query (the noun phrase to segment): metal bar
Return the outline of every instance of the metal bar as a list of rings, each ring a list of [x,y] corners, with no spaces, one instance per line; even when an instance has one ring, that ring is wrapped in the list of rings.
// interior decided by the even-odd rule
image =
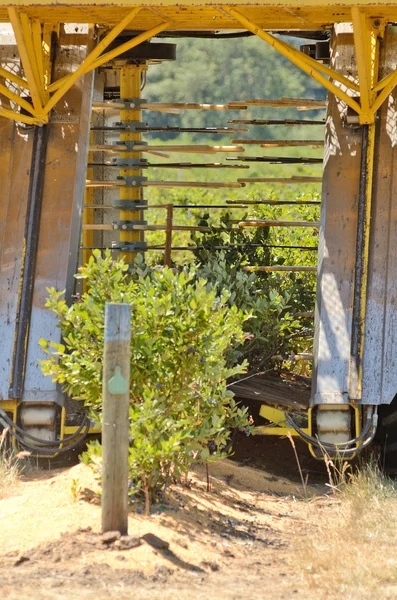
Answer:
[[[42,30],[40,21],[38,19],[34,19],[31,23],[32,37],[32,44],[36,61],[38,77],[38,80],[42,89],[44,90],[45,87],[44,74],[43,47],[42,49]],[[44,103],[44,93],[43,91],[43,101]]]
[[[253,144],[254,145],[260,145],[263,147],[301,147],[310,146],[313,148],[320,148],[324,146],[324,140],[288,140],[250,139],[234,139],[230,142],[237,143],[247,145]]]
[[[120,71],[120,94],[122,98],[140,98],[141,90],[141,78],[142,72],[146,70],[146,65],[125,64]],[[131,158],[135,160],[140,160],[141,156],[140,152],[130,148],[131,144],[139,143],[142,135],[138,132],[120,132],[121,142],[125,142],[127,149],[120,154],[120,158]],[[120,201],[129,200],[133,200],[138,202],[143,202],[143,187],[138,187],[135,189],[125,187],[120,189]],[[121,122],[128,121],[137,123],[141,122],[141,111],[135,108],[125,107],[120,113],[120,118]],[[138,231],[130,231],[120,230],[120,243],[125,242],[126,245],[136,242],[144,241],[144,234]],[[121,221],[139,221],[143,220],[144,211],[136,210],[126,210],[121,207],[119,216]],[[142,176],[142,171],[138,168],[120,168],[120,176]],[[136,256],[136,252],[123,252],[121,255],[127,263],[132,264]]]
[[[43,40],[42,44],[44,81],[44,85],[46,92],[46,100],[48,97],[48,93],[47,89],[51,82],[52,70],[52,66],[51,62],[52,58],[52,37],[55,32],[55,28],[49,24],[45,23],[43,27]]]
[[[296,56],[297,60],[305,62],[310,68],[310,66],[318,71],[328,76],[332,79],[344,85],[347,89],[351,89],[358,92],[360,89],[358,85],[353,81],[344,76],[318,61],[298,50],[290,46],[285,42],[278,39],[278,42],[282,44],[286,49],[287,51],[291,52]]]
[[[319,228],[319,223],[315,222],[299,222],[285,221],[269,220],[267,221],[261,221],[260,225],[249,222],[232,221],[232,223],[238,223],[238,227],[232,227],[226,231],[238,231],[242,228],[255,226],[270,227],[298,227]],[[109,223],[110,224],[88,224],[82,226],[83,230],[90,231],[108,231],[121,229],[119,230],[124,231],[164,231],[167,229],[167,225],[131,225],[131,229],[127,229],[127,225],[119,227]],[[173,225],[172,230],[175,231],[202,231],[209,232],[215,230],[226,230],[222,227],[216,226],[200,226],[178,225]]]
[[[323,158],[299,157],[281,157],[263,156],[255,157],[249,156],[245,157],[228,158],[226,159],[231,161],[238,160],[246,162],[251,162],[275,164],[323,164]]]
[[[78,72],[77,78],[74,79],[72,83],[67,89],[69,89],[80,76],[92,69],[91,65],[98,57],[121,32],[125,29],[141,10],[140,6],[139,8],[133,8],[118,25],[114,26],[109,33],[105,36],[85,59],[78,69],[73,74],[65,76],[54,82],[49,87],[47,91],[51,93],[56,91],[63,87],[68,81],[70,77]]]
[[[16,112],[0,107],[0,118],[1,116],[15,121],[24,123],[30,125],[36,125],[42,122],[41,118],[32,117],[26,116]]]
[[[13,92],[8,88],[2,84],[0,84],[0,94],[6,97],[28,112],[34,115],[34,109],[32,105],[18,95]]]
[[[245,220],[238,222],[239,227],[297,227],[320,228],[320,222],[314,221],[292,221],[270,220]]]
[[[281,245],[266,245],[258,243],[243,243],[241,244],[231,244],[220,246],[214,246],[213,249],[218,250],[222,250],[231,248],[246,247],[274,248],[289,249],[295,249],[307,251],[311,251],[316,252],[318,249],[318,247],[313,247]],[[170,249],[173,251],[193,251],[197,250],[206,249],[204,246],[174,246]],[[80,250],[89,250],[91,251],[95,249],[105,250],[106,249],[115,249],[113,248],[93,246],[88,247],[82,246]],[[154,246],[147,246],[144,250],[153,250],[164,251],[165,247],[164,245],[156,245]]]
[[[31,95],[34,108],[36,112],[36,116],[42,117],[41,120],[45,121],[44,115],[48,112],[43,110],[44,96],[44,91],[40,87],[40,82],[38,78],[37,67],[35,60],[32,40],[29,28],[29,21],[27,16],[22,20],[23,12],[20,19],[17,10],[11,7],[8,10],[10,21],[12,25],[18,48],[22,64],[26,77]],[[25,29],[26,31],[26,38],[25,37]]]
[[[322,177],[298,176],[294,176],[289,178],[239,178],[237,182],[248,183],[281,183],[285,184],[312,183],[322,183]]]
[[[208,182],[200,182],[160,181],[142,181],[141,187],[152,187],[168,189],[169,188],[207,188],[211,189],[228,188],[239,188],[244,187],[244,183],[230,183]],[[121,180],[109,180],[105,181],[101,180],[86,180],[86,187],[127,187],[126,181]]]
[[[130,23],[142,9],[138,7],[131,10],[122,21],[111,30],[105,37],[89,54],[75,71],[64,78],[63,79],[59,87],[51,98],[47,103],[45,107],[45,112],[48,113],[74,84],[80,77],[89,71],[95,69],[95,60],[109,45]],[[49,89],[55,89],[52,85]]]
[[[371,65],[367,65],[367,53],[368,35],[367,20],[365,14],[361,12],[358,7],[352,7],[352,16],[354,40],[359,81],[359,86],[361,107],[364,113],[368,114],[370,110],[371,71]]]
[[[282,266],[246,266],[242,267],[242,270],[248,272],[317,272],[317,266]]]
[[[242,201],[226,200],[227,204],[232,204],[231,205],[235,204],[248,205],[292,205],[290,206],[297,205],[321,205],[321,201],[291,201],[269,200],[264,200],[254,201],[256,200],[248,201]]]
[[[395,71],[393,71],[386,76],[373,88],[373,92],[378,92],[382,90],[390,81],[393,78]]]
[[[27,349],[33,293],[34,277],[39,236],[39,230],[44,183],[45,163],[48,135],[48,126],[35,128],[32,152],[30,181],[28,195],[27,210],[24,239],[24,251],[20,275],[20,282],[17,312],[9,394],[9,398],[21,398],[23,393]]]
[[[326,100],[309,99],[287,98],[282,98],[280,99],[252,99],[246,100],[242,103],[250,107],[256,106],[259,107],[284,108],[292,107],[301,110],[308,110],[321,109],[325,108],[327,104]],[[234,108],[238,109],[242,102],[229,102],[228,104]]]
[[[231,201],[227,200],[225,205],[197,205],[193,204],[189,205],[173,205],[173,209],[237,209],[248,208],[252,205],[306,205],[310,206],[311,205],[320,206],[322,202],[312,201],[280,201],[276,200],[262,201]],[[143,204],[135,206],[138,209],[145,210],[150,209],[167,208],[168,205],[161,204],[155,205],[149,205]],[[84,206],[91,208],[96,208],[100,210],[106,209],[119,210],[116,208],[111,205],[85,204]]]
[[[265,31],[259,26],[252,22],[240,12],[233,8],[227,7],[221,8],[247,29],[262,39],[297,66],[303,71],[314,79],[338,98],[346,103],[356,112],[361,115],[361,108],[359,104],[334,84],[329,81],[322,75],[316,71],[299,56],[296,56],[295,51],[290,47],[285,45],[276,38]]]
[[[248,169],[251,167],[248,165],[231,164],[211,163],[202,164],[200,163],[148,163],[139,165],[139,169],[146,168],[161,168],[184,169],[192,169],[196,168],[205,169],[209,169],[213,168],[220,169]],[[114,163],[89,163],[88,167],[120,168],[121,165]]]
[[[95,69],[112,60],[122,54],[137,46],[150,38],[155,36],[162,31],[168,28],[172,21],[167,21],[163,22],[147,31],[143,32],[134,38],[101,56],[97,60],[92,63],[90,70]]]
[[[165,266],[170,267],[172,266],[171,252],[172,246],[173,219],[173,205],[169,203],[166,207],[167,211],[166,224],[166,235],[164,253],[164,262]]]
[[[0,77],[7,79],[13,83],[27,90],[29,89],[27,81],[18,76],[13,73],[2,67],[0,67]]]
[[[377,111],[392,92],[397,84],[397,69],[390,74],[388,82],[384,86],[381,92],[371,106],[371,109],[374,115]]]
[[[325,126],[325,121],[307,120],[298,120],[286,119],[282,120],[274,119],[266,119],[268,120],[258,119],[247,120],[241,119],[237,119],[228,121],[228,124],[243,124],[259,126],[270,126],[274,125],[291,126]]]
[[[137,144],[129,148],[129,151],[150,153],[160,151],[187,153],[210,154],[215,154],[221,152],[245,152],[245,148],[242,146],[234,146],[214,145],[216,146],[198,144],[182,145],[157,145],[149,146],[141,144]],[[96,151],[123,152],[127,150],[127,146],[122,144],[94,144],[90,146],[90,151]]]
[[[247,132],[247,128],[210,127],[206,128],[181,127],[159,126],[149,126],[134,129],[142,133],[149,132],[167,132],[174,133],[172,132],[182,133],[186,132],[224,134]],[[121,126],[95,126],[91,128],[94,131],[128,131],[128,128]]]
[[[362,396],[363,355],[364,351],[365,324],[369,253],[371,208],[372,204],[373,170],[375,142],[375,125],[363,124],[362,129],[362,149],[360,171],[360,182],[357,221],[356,254],[354,276],[353,310],[352,317],[351,350],[349,381],[349,398],[353,400],[360,400]]]

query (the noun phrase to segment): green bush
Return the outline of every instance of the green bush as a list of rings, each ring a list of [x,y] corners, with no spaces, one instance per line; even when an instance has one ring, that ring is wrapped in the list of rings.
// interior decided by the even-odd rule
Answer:
[[[106,302],[121,302],[130,304],[132,313],[130,439],[130,472],[133,492],[145,492],[148,505],[171,479],[180,477],[195,460],[208,461],[224,456],[223,448],[227,444],[231,428],[248,426],[247,412],[239,408],[233,400],[233,393],[227,389],[227,380],[244,371],[245,364],[228,368],[225,357],[231,346],[243,342],[242,325],[246,317],[242,311],[228,304],[228,292],[219,293],[203,279],[197,279],[194,271],[185,269],[178,273],[166,268],[148,271],[137,266],[131,275],[123,261],[114,261],[108,251],[102,259],[100,251],[95,251],[87,266],[82,268],[80,276],[86,279],[89,291],[76,303],[69,307],[59,292],[51,288],[47,306],[58,316],[64,344],[41,340],[41,344],[48,357],[40,362],[43,372],[59,382],[70,396],[84,401],[85,405],[100,412],[102,400],[102,362],[104,339],[104,311]],[[99,448],[89,448],[86,459],[98,465]]]

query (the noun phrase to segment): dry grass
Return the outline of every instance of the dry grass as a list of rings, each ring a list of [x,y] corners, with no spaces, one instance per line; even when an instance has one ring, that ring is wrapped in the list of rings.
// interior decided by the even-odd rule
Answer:
[[[9,438],[8,429],[4,429],[0,436],[0,499],[8,496],[13,488],[16,484],[23,469],[23,460],[27,453],[16,453],[9,443]]]
[[[397,536],[397,484],[382,474],[374,463],[369,463],[353,473],[347,470],[344,474],[344,479],[332,488],[338,492],[332,497],[324,500],[320,507],[316,506],[314,526],[318,532],[303,540],[297,541],[296,549],[300,558],[300,568],[304,584],[317,591],[317,598],[343,598],[355,600],[372,599],[393,599],[397,597],[397,555],[395,543]]]

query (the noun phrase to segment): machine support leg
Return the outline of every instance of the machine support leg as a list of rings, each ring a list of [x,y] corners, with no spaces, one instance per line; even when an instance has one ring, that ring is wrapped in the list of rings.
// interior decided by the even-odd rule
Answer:
[[[352,318],[351,349],[349,385],[349,399],[359,401],[362,397],[363,360],[367,291],[369,256],[370,227],[372,196],[375,131],[375,125],[362,125],[362,145],[357,222],[356,253],[354,275],[353,309]]]
[[[137,231],[123,230],[123,224],[127,227],[129,222],[143,222],[143,210],[133,210],[133,204],[142,205],[143,197],[143,189],[141,185],[132,186],[128,184],[120,189],[120,206],[125,202],[126,209],[120,208],[120,245],[123,249],[121,255],[127,263],[132,264],[136,255],[136,251],[143,239],[143,232]],[[144,65],[126,64],[120,70],[120,99],[125,100],[140,100],[141,74],[148,67]],[[120,111],[120,122],[124,124],[133,126],[141,122],[141,111],[134,109],[126,109]],[[120,141],[128,146],[141,142],[141,133],[132,131],[128,131],[120,133]],[[120,176],[128,178],[138,178],[142,176],[142,170],[138,168],[127,168],[120,168]],[[141,152],[127,151],[120,153],[120,162],[139,161],[141,157]],[[132,251],[127,251],[130,246]]]
[[[48,126],[35,127],[31,164],[30,181],[28,194],[27,213],[24,238],[24,248],[21,268],[19,294],[16,318],[16,323],[9,394],[9,398],[17,399],[22,397],[23,392],[27,345],[32,304],[34,279],[39,237],[41,211],[44,183],[45,164],[48,136]]]

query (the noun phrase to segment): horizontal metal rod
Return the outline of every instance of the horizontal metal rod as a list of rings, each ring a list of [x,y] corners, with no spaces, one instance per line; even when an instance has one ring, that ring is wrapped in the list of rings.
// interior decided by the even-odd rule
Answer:
[[[214,246],[213,249],[218,250],[233,248],[244,247],[257,247],[268,248],[295,249],[311,251],[317,251],[317,247],[289,246],[271,245],[267,245],[250,243],[242,244],[230,244],[222,246]],[[204,246],[173,246],[171,249],[174,251],[192,251],[208,249]],[[101,250],[112,249],[114,250],[114,248],[93,246],[91,247],[85,246],[81,246],[81,250],[92,250],[97,249]],[[165,245],[156,245],[154,246],[147,246],[144,250],[156,250],[160,251],[165,249]]]
[[[226,200],[226,203],[231,205],[235,204],[248,205],[303,205],[321,205],[321,201],[302,201],[298,200],[294,201],[267,200],[261,200],[257,201],[253,200],[244,201],[232,200]]]
[[[232,107],[227,104],[193,103],[187,103],[173,102],[169,103],[157,102],[140,102],[139,104],[119,102],[98,102],[94,101],[92,105],[93,109],[106,110],[122,110],[129,109],[161,111],[170,110],[213,110],[217,111],[230,110],[246,110],[247,107],[245,102],[234,102]]]
[[[232,220],[231,223],[238,224],[238,227],[232,227],[226,230],[227,231],[237,231],[242,228],[249,227],[299,227],[318,228],[320,224],[313,222],[274,221],[260,221],[260,225],[258,221],[253,223],[250,221],[241,222],[241,221]],[[199,231],[210,232],[216,230],[220,230],[225,231],[225,228],[218,226],[200,226],[178,225],[173,225],[172,229],[176,231]],[[110,223],[108,224],[83,224],[81,229],[88,231],[105,230],[103,231],[120,230],[127,229],[128,225],[122,226],[115,226]],[[130,226],[132,230],[141,231],[161,231],[166,230],[166,225],[137,225],[139,224]]]
[[[279,201],[275,200],[261,201],[232,201],[227,200],[225,205],[197,205],[193,204],[185,205],[172,205],[174,210],[175,209],[238,209],[247,208],[252,205],[292,205],[313,205],[317,206],[321,205],[321,202],[313,201]],[[141,210],[150,209],[156,209],[160,208],[167,209],[168,205],[159,204],[157,205],[136,205],[134,208]],[[108,209],[121,210],[116,208],[111,205],[85,204],[84,207],[89,208]]]
[[[283,361],[287,360],[300,361],[313,360],[313,355],[308,353],[301,353],[299,354],[294,354],[287,357],[280,355],[275,355],[271,357],[271,360]]]
[[[279,157],[265,156],[255,157],[249,156],[247,157],[227,157],[226,160],[232,161],[237,160],[247,162],[262,162],[272,164],[323,164],[323,158],[301,157]]]
[[[314,221],[292,221],[270,220],[245,220],[243,221],[239,221],[238,223],[240,227],[297,227],[320,228],[320,222]]]
[[[305,147],[320,148],[324,146],[324,140],[280,140],[258,139],[233,139],[231,143],[235,143],[247,145],[259,145],[262,147]]]
[[[213,249],[218,250],[233,248],[246,247],[258,247],[270,249],[296,249],[300,250],[313,252],[317,252],[318,248],[317,246],[313,247],[281,245],[266,245],[258,243],[244,243],[240,244],[231,244],[219,246],[214,246]],[[202,250],[209,249],[204,246],[186,246],[182,247],[174,247],[171,249],[184,251],[191,250]],[[158,246],[148,246],[148,249],[161,249],[164,247],[160,245]]]
[[[282,266],[246,266],[242,267],[242,270],[248,272],[317,272],[317,266]]]
[[[93,152],[97,151],[120,152],[141,152],[148,153],[156,151],[176,152],[185,153],[212,154],[227,152],[245,152],[245,148],[242,146],[233,146],[189,145],[158,145],[150,146],[139,144],[129,147],[123,144],[94,144],[89,146],[89,151]]]
[[[142,181],[141,186],[144,187],[151,187],[167,189],[170,188],[202,188],[206,189],[235,188],[240,188],[246,185],[240,182],[234,183],[206,182],[186,182],[166,181],[168,182],[160,181]],[[110,180],[106,181],[98,180],[86,180],[86,188],[101,187],[107,188],[116,187],[124,187],[128,184],[122,180]]]
[[[312,183],[322,183],[322,177],[297,176],[293,176],[289,178],[244,178],[238,179],[238,182],[247,183],[281,183],[285,184]]]
[[[238,119],[227,121],[228,124],[236,124],[262,126],[271,126],[275,125],[288,126],[307,126],[305,125],[314,126],[325,126],[325,121],[313,120],[301,120],[283,119],[285,120],[277,119],[254,119],[250,120]]]
[[[145,164],[139,165],[132,167],[137,169],[154,168],[163,168],[186,169],[198,168],[203,169],[209,169],[213,168],[222,169],[248,169],[251,167],[248,165],[238,165],[240,164],[233,165],[217,163],[155,163],[149,163]],[[87,167],[119,168],[117,169],[123,168],[122,164],[110,163],[88,163]],[[132,168],[126,165],[125,168]]]
[[[134,130],[141,133],[150,132],[154,132],[183,133],[187,132],[194,133],[219,134],[230,134],[247,132],[249,128],[223,127],[208,127],[204,128],[182,127],[160,126],[148,126],[146,127],[138,127]],[[129,129],[121,125],[116,126],[95,126],[91,127],[91,131],[125,131],[129,132]]]
[[[243,101],[243,103],[250,107],[255,106],[276,108],[289,107],[297,108],[299,110],[305,110],[322,109],[326,107],[326,100],[309,99],[287,98],[283,98],[279,99],[252,99]],[[240,102],[229,102],[229,107],[239,106]]]

